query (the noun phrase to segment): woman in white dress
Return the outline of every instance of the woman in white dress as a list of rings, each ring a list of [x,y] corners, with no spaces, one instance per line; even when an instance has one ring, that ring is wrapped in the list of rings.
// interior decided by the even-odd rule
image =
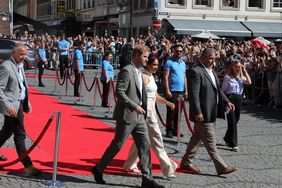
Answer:
[[[149,136],[151,144],[151,147],[159,160],[161,169],[164,176],[168,178],[172,178],[175,177],[175,172],[178,166],[177,163],[170,159],[167,154],[164,148],[163,140],[161,132],[158,123],[157,114],[155,109],[155,105],[156,101],[160,102],[168,106],[172,109],[175,107],[174,104],[166,100],[157,94],[157,89],[158,89],[153,75],[152,74],[157,72],[158,66],[159,63],[158,60],[154,55],[155,54],[150,54],[148,60],[147,65],[143,73],[143,78],[148,98],[147,105],[147,118],[146,120],[148,127]],[[139,161],[136,147],[134,143],[133,143],[129,152],[128,157],[123,166],[124,170],[128,171],[139,172],[137,165],[138,161]]]

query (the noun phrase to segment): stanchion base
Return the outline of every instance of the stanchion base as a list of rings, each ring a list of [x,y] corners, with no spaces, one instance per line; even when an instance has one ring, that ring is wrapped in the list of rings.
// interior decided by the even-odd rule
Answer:
[[[48,186],[55,186],[59,187],[64,185],[64,183],[60,181],[56,181],[48,180],[49,181],[45,181],[44,184]]]

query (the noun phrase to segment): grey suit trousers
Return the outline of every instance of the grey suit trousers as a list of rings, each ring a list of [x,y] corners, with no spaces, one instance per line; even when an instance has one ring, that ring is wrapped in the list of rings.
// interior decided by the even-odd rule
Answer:
[[[151,163],[150,148],[150,144],[147,127],[144,117],[144,115],[138,115],[138,120],[134,123],[129,124],[127,123],[123,120],[117,120],[117,124],[115,134],[115,136],[111,143],[106,150],[100,161],[96,166],[97,170],[102,173],[105,169],[106,167],[120,150],[128,138],[130,134],[131,134],[134,140],[138,150],[138,157],[140,158],[141,166],[141,171],[143,176],[149,178],[151,178],[151,170],[152,166]]]
[[[201,123],[195,122],[194,131],[193,135],[190,139],[186,152],[181,162],[182,164],[185,163],[192,163],[192,161],[202,141],[209,155],[213,161],[215,165],[216,171],[219,173],[223,171],[223,170],[227,168],[227,164],[224,161],[219,154],[217,149],[216,146],[215,123]]]

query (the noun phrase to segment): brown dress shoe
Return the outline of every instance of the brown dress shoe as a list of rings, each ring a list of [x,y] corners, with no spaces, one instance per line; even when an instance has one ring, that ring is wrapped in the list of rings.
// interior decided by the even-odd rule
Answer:
[[[29,176],[38,176],[42,174],[42,171],[38,169],[31,165],[25,168],[24,169],[24,175]]]
[[[202,171],[197,167],[193,167],[195,166],[185,164],[181,164],[180,166],[180,170],[186,171],[188,173],[194,174],[198,174]]]
[[[234,166],[229,166],[222,171],[223,172],[218,172],[218,175],[227,174],[229,174],[237,170]]]

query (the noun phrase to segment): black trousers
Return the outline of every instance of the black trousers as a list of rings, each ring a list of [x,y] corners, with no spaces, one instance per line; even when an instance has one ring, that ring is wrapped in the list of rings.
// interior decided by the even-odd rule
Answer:
[[[241,108],[242,102],[241,104],[242,95],[240,94],[231,94],[227,96],[232,104],[233,103],[235,107],[235,111],[230,111],[227,115],[227,120],[228,128],[226,133],[224,137],[224,141],[228,144],[229,147],[235,147],[238,145],[237,130],[237,125],[240,119]]]
[[[66,55],[63,55],[59,56],[59,65],[60,73],[60,77],[62,80],[64,76],[64,72],[66,68],[69,68],[68,56]]]
[[[26,151],[25,141],[26,135],[26,134],[23,122],[24,116],[23,111],[23,107],[21,103],[18,113],[18,116],[16,117],[12,117],[5,115],[4,118],[4,124],[1,131],[0,132],[0,148],[13,134],[14,136],[14,141],[17,153],[19,157],[23,155]],[[21,162],[23,163],[24,167],[27,167],[33,164],[29,156],[26,156]]]
[[[39,84],[43,84],[42,81],[42,76],[44,72],[44,63],[41,61],[39,61],[38,64],[38,70],[39,70],[38,74],[38,78]]]
[[[74,82],[74,96],[75,96],[79,97],[80,93],[79,90],[81,79],[81,74],[78,74],[78,70],[74,70],[75,79]]]
[[[101,81],[103,86],[103,91],[102,98],[103,96],[102,101],[102,106],[105,107],[108,105],[108,98],[109,94],[110,82],[106,83],[106,81]]]
[[[171,108],[167,106],[166,108],[167,108],[166,122],[167,126],[166,130],[167,132],[171,131],[175,136],[177,133],[178,116],[178,108],[176,108],[173,110],[171,110]],[[183,97],[184,93],[185,92],[179,91],[171,91],[172,97],[170,98],[165,98],[169,101],[175,104],[175,106],[177,106],[178,100],[178,98],[181,94]],[[170,122],[168,122],[172,117],[174,113],[175,111],[175,115],[171,124],[167,124]],[[182,110],[182,106],[181,105],[181,109],[180,114]]]

